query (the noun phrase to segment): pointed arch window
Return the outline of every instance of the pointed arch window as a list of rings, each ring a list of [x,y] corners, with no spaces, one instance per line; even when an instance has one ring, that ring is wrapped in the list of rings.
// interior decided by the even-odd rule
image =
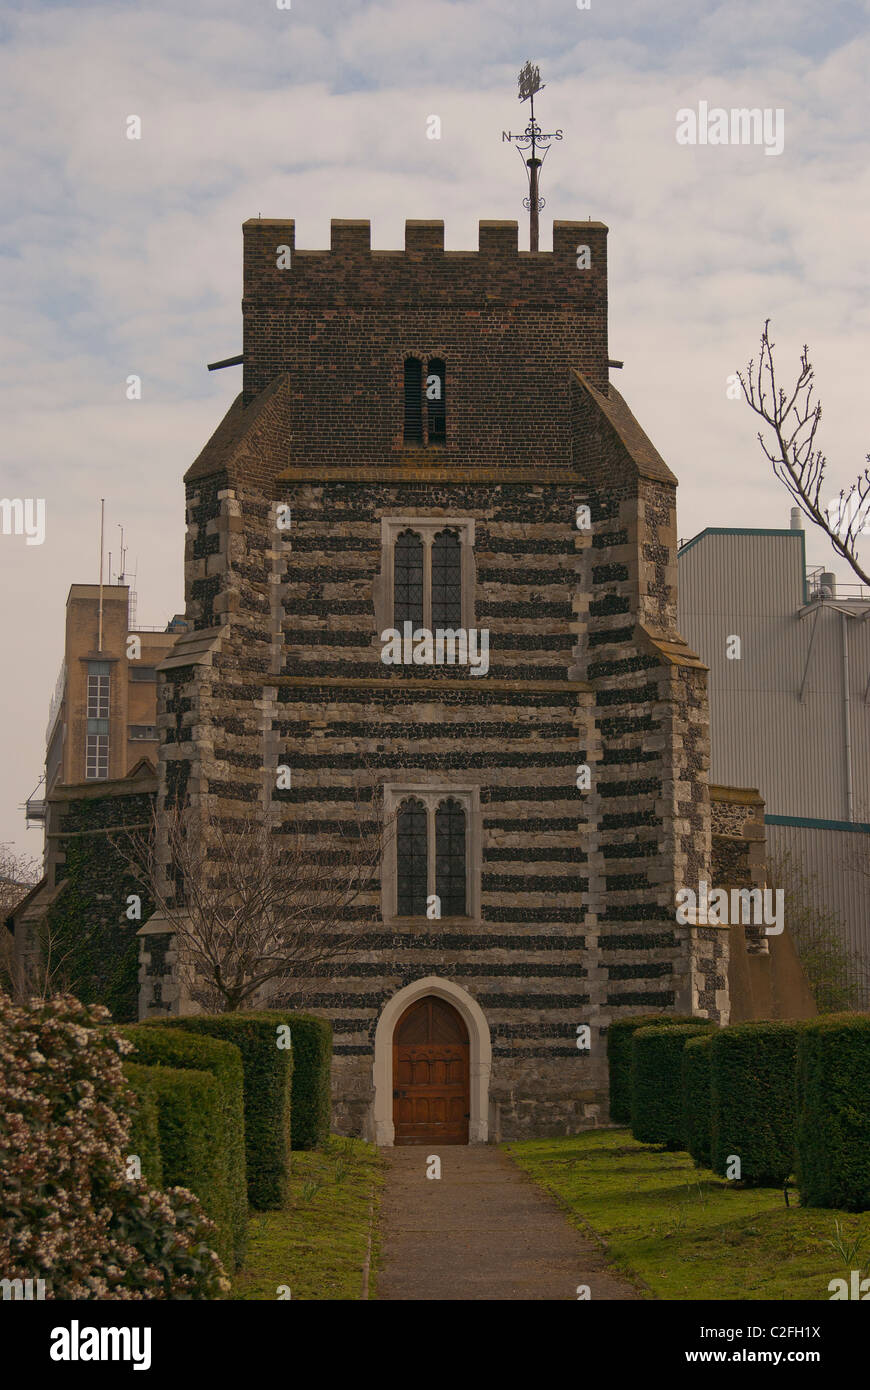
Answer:
[[[382,537],[383,572],[391,577],[382,592],[384,603],[378,617],[381,627],[394,626],[401,632],[406,622],[433,630],[474,626],[473,577],[473,522],[409,517],[405,522],[385,519]]]
[[[462,623],[462,550],[459,536],[455,531],[445,530],[435,534],[431,548],[431,627],[460,627]]]
[[[435,814],[435,890],[440,900],[442,916],[461,916],[466,914],[466,854],[466,814],[462,805],[455,798],[449,798],[439,804]]]
[[[424,545],[422,535],[411,530],[405,530],[397,536],[394,551],[394,621],[397,626],[409,621],[416,626],[424,625]]]
[[[428,821],[427,808],[421,800],[410,798],[403,802],[398,813],[396,830],[397,852],[397,889],[396,900],[398,914],[404,916],[425,915],[428,886]]]
[[[415,917],[435,922],[437,918],[472,917],[480,913],[480,793],[478,787],[433,787],[419,784],[400,786],[387,784],[384,788],[385,811],[391,822],[395,819],[395,833],[388,840],[382,867],[383,919]]]

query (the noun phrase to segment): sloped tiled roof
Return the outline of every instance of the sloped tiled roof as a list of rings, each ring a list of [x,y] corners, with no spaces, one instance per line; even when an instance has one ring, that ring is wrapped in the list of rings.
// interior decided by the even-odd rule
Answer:
[[[625,461],[631,464],[637,475],[654,480],[677,485],[677,480],[636,419],[615,386],[611,382],[606,395],[593,386],[578,370],[573,374],[594,416],[595,423],[601,422],[604,428],[619,445]]]
[[[246,406],[240,393],[209,440],[186,473],[185,482],[195,481],[215,474],[226,473],[230,482],[236,482],[243,462],[253,453],[269,466],[269,471],[275,473],[287,462],[286,456],[279,458],[276,446],[282,443],[286,449],[289,402],[289,375],[283,372]],[[262,460],[264,452],[271,457]]]

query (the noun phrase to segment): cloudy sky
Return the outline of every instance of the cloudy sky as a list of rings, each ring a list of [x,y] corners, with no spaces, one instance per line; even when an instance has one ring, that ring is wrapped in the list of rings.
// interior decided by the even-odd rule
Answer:
[[[540,64],[547,87],[537,107],[544,128],[565,130],[545,167],[541,250],[551,246],[551,219],[595,218],[609,224],[611,355],[626,361],[615,381],[679,480],[679,532],[687,538],[706,526],[787,527],[790,501],[762,460],[748,407],[726,398],[726,378],[753,354],[764,317],[771,316],[783,368],[808,340],[825,411],[821,444],[828,455],[832,495],[854,478],[870,448],[867,249],[870,179],[868,3],[807,0],[594,0],[582,11],[574,0],[293,0],[173,0],[169,3],[40,4],[8,2],[0,26],[0,242],[2,442],[0,496],[46,499],[47,532],[41,547],[0,534],[0,611],[2,615],[0,838],[40,854],[41,832],[25,830],[19,806],[41,774],[47,707],[62,654],[64,606],[69,584],[98,578],[99,498],[106,497],[107,547],[117,560],[119,522],[126,527],[129,570],[138,567],[139,622],[157,625],[183,607],[183,473],[240,389],[240,368],[209,375],[204,364],[241,351],[241,224],[249,216],[296,217],[298,247],[327,247],[330,217],[369,217],[375,248],[401,248],[405,218],[443,217],[449,249],[476,249],[478,219],[520,218],[523,247],[523,169],[500,132],[518,125],[515,74],[528,57]],[[785,148],[677,145],[676,112],[702,103],[784,110]],[[809,537],[809,563],[832,563],[827,543]],[[124,381],[134,372],[142,378],[142,400],[127,401]],[[142,140],[125,138],[130,114],[141,118]],[[441,141],[425,137],[431,114],[442,118]]]

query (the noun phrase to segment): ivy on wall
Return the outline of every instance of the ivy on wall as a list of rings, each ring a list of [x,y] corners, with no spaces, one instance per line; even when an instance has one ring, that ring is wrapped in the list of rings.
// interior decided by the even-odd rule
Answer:
[[[58,879],[65,878],[67,887],[47,912],[41,930],[41,951],[58,984],[76,995],[84,1004],[103,1003],[117,1022],[137,1021],[138,1009],[139,929],[155,908],[144,887],[132,877],[123,847],[123,830],[106,833],[71,835],[64,843],[65,863],[58,866]],[[153,800],[149,794],[73,801],[63,823],[64,832],[101,829],[149,821]],[[136,909],[127,902],[133,894],[140,899],[140,916],[128,919],[127,912]]]

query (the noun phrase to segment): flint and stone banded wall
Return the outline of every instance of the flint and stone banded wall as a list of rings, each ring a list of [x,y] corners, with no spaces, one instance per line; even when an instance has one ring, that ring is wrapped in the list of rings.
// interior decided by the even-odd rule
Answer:
[[[675,480],[608,380],[606,227],[598,223],[555,223],[552,253],[518,253],[516,224],[481,223],[478,252],[444,252],[442,223],[408,222],[402,252],[371,251],[368,223],[333,222],[330,251],[296,251],[293,221],[245,223],[243,391],[188,473],[187,613],[195,622],[163,664],[161,798],[183,794],[230,819],[246,804],[301,825],[312,843],[332,851],[357,795],[378,815],[380,784],[469,787],[479,792],[479,913],[436,921],[384,920],[380,880],[373,881],[338,930],[365,933],[352,958],[334,960],[306,1003],[331,1018],[335,1032],[335,1124],[345,1131],[372,1134],[373,1046],[377,1021],[398,989],[431,975],[474,997],[491,1033],[490,1135],[569,1133],[606,1115],[605,1031],[611,1019],[656,1008],[726,1019],[727,946],[718,932],[676,924],[675,892],[710,876],[706,670],[681,640],[676,624]],[[473,676],[467,667],[384,666],[379,633],[390,626],[382,521],[406,517],[473,521],[473,627],[490,632],[489,674]],[[446,438],[423,445],[404,441],[404,359],[445,362]],[[592,529],[578,532],[574,512],[586,502]],[[277,790],[278,765],[292,768],[292,789]],[[591,1027],[591,1051],[577,1049],[577,1027]],[[578,763],[591,768],[590,791],[576,786]],[[291,529],[276,525],[281,505],[290,505]],[[591,269],[577,267],[580,245],[591,250]],[[290,249],[290,266],[278,263],[279,245]]]
[[[572,1132],[606,1115],[605,1031],[610,1018],[662,1008],[719,1016],[722,964],[715,932],[675,926],[674,891],[708,862],[704,672],[655,644],[638,624],[638,586],[659,616],[672,617],[672,576],[659,562],[657,527],[673,524],[664,489],[603,498],[579,484],[421,483],[298,480],[277,485],[275,502],[214,479],[189,487],[188,609],[209,645],[205,660],[167,672],[163,695],[164,764],[190,762],[184,785],[230,817],[242,802],[285,803],[287,819],[322,845],[339,832],[361,781],[479,785],[481,806],[481,914],[413,925],[383,922],[379,880],[347,913],[348,930],[367,929],[351,960],[335,960],[305,1003],[331,1019],[335,1034],[335,1124],[341,1131],[370,1134],[374,1029],[385,1003],[403,986],[430,974],[449,979],[475,997],[488,1020],[493,1047],[489,1129],[497,1136]],[[473,677],[467,669],[384,666],[374,600],[381,572],[381,516],[422,515],[475,519],[476,626],[490,631],[490,674]],[[592,507],[592,532],[577,532],[573,515],[581,500]],[[292,768],[292,790],[274,790],[277,764]],[[277,531],[276,502],[291,506],[292,529]],[[577,764],[592,768],[592,792],[576,789]],[[591,1054],[576,1048],[577,1025],[592,1027]]]

